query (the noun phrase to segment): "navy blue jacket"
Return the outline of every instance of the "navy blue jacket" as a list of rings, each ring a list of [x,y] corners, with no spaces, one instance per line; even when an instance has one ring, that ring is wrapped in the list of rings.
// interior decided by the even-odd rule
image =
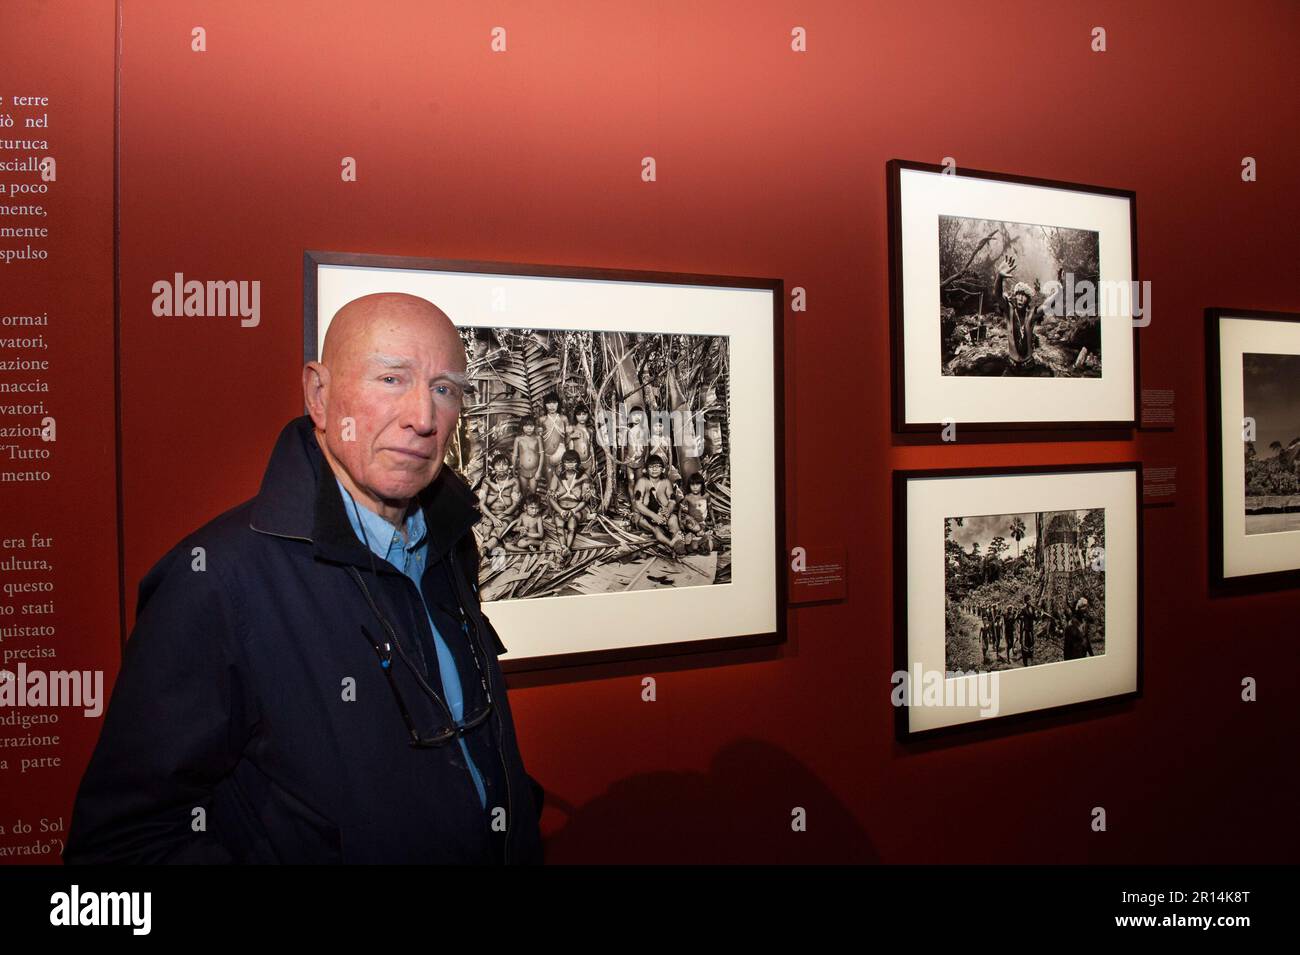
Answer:
[[[382,612],[431,687],[441,687],[428,619],[412,581],[364,548],[350,526],[336,482],[305,416],[288,423],[276,443],[259,494],[186,537],[153,567],[140,585],[137,617],[97,746],[75,801],[65,862],[528,863],[541,861],[537,795],[523,766],[497,655],[505,649],[477,600],[478,553],[471,527],[479,518],[476,499],[460,477],[446,467],[419,497],[429,532],[427,563],[420,587],[441,634],[456,641],[468,716],[482,707],[485,692],[467,642],[475,638],[494,713],[466,739],[489,790],[485,812],[458,744],[421,748],[410,746],[410,733],[368,633],[383,640]],[[428,736],[446,724],[440,708],[420,690],[413,668],[394,661],[391,669],[418,732]]]

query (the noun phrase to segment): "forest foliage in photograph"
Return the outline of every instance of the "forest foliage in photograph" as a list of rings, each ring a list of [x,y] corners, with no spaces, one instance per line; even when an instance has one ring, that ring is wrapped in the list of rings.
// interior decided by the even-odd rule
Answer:
[[[1102,372],[1102,336],[1096,292],[1100,278],[1098,232],[1079,229],[942,215],[938,217],[941,373],[954,376],[1099,377]]]
[[[731,486],[729,456],[729,340],[723,336],[499,328],[463,329],[474,393],[467,399],[459,431],[449,446],[448,460],[480,497],[481,595],[486,600],[589,594],[728,583],[731,578]]]
[[[1105,510],[1091,509],[948,518],[945,522],[946,665],[950,671],[982,671],[1032,666],[1105,653]]]

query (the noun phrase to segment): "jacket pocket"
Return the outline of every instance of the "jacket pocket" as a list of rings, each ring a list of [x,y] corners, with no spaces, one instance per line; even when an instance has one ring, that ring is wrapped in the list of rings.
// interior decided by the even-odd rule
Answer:
[[[307,864],[342,863],[342,841],[340,828],[332,821],[250,764],[243,763],[227,783],[229,796],[237,808],[241,832],[229,834],[241,849],[242,861],[257,863]]]
[[[331,820],[273,781],[268,779],[268,798],[263,805],[263,821],[279,856],[286,863],[309,864],[336,864],[342,862],[342,837],[340,828]]]

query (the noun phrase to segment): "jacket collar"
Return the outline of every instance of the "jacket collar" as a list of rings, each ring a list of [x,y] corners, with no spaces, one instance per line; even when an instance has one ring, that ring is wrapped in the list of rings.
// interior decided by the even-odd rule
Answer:
[[[334,474],[319,448],[310,416],[304,415],[287,423],[275,444],[251,513],[250,529],[265,534],[311,543],[315,557],[368,568],[371,557],[351,527]],[[427,566],[437,562],[480,518],[475,494],[451,468],[443,466],[436,477],[418,496],[428,532]]]

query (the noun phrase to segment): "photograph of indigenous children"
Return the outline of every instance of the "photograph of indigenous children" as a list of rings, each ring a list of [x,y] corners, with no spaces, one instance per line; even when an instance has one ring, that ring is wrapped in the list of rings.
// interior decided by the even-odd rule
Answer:
[[[1245,438],[1245,531],[1246,535],[1300,531],[1300,355],[1249,353],[1243,353],[1243,412],[1246,423]]]
[[[1097,378],[1102,375],[1101,306],[1097,299],[1100,274],[1098,232],[1062,227],[939,215],[939,304],[941,367],[944,376]]]
[[[1105,654],[1105,510],[1095,509],[949,518],[945,521],[946,663],[947,671],[980,672],[1027,667]]]
[[[448,461],[479,496],[480,590],[483,601],[619,592],[727,583],[731,581],[729,427],[729,339],[725,336],[476,327],[463,329],[473,390],[466,399],[459,432],[449,445]]]

